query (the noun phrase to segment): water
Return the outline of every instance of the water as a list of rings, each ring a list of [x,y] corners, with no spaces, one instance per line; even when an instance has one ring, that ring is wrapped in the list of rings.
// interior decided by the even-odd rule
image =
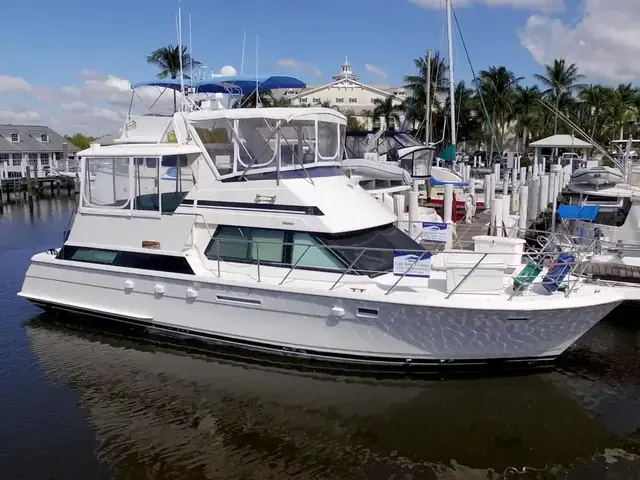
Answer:
[[[0,467],[2,478],[19,479],[312,479],[456,479],[533,478],[618,479],[640,478],[640,339],[636,310],[622,306],[562,357],[555,372],[498,378],[415,381],[330,376],[227,361],[165,345],[120,330],[53,320],[16,295],[32,253],[58,246],[73,207],[72,201],[62,198],[37,202],[32,216],[25,205],[6,207],[0,218]]]

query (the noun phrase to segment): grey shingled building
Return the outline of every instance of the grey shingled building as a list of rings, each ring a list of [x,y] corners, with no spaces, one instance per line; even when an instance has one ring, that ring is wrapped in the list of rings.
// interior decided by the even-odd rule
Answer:
[[[45,176],[51,173],[53,169],[65,167],[61,163],[75,156],[79,149],[74,145],[68,142],[59,134],[47,126],[35,125],[22,125],[0,124],[0,178],[15,178],[24,177],[26,166],[36,169],[39,177]],[[66,151],[68,158],[63,158]]]

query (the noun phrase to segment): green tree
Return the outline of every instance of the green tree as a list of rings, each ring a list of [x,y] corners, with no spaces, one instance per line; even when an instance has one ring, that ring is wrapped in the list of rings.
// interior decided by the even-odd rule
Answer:
[[[578,83],[585,76],[579,73],[578,68],[575,63],[568,65],[565,59],[555,59],[552,65],[545,65],[545,74],[534,74],[534,78],[547,89],[543,93],[549,99],[555,103],[556,108],[562,111],[561,104],[564,96],[565,104],[570,104],[566,100],[571,97],[573,92],[585,87]],[[558,133],[558,117],[555,115],[554,134]]]
[[[496,127],[500,129],[500,136],[499,147],[503,147],[506,127],[509,119],[512,117],[514,96],[523,77],[516,77],[514,73],[505,66],[492,66],[487,70],[480,71],[476,82],[477,86],[481,93],[492,122],[493,126],[489,131]]]
[[[400,113],[403,111],[401,106],[393,103],[393,98],[388,98],[384,100],[376,99],[373,102],[375,106],[373,113],[373,118],[380,118],[384,119],[386,129],[389,130],[392,123],[399,126],[400,120]]]
[[[346,131],[351,132],[364,131],[364,125],[360,122],[356,116],[354,111],[352,109],[348,109],[343,112],[347,119]]]
[[[180,74],[180,47],[169,45],[168,46],[159,48],[153,51],[146,59],[148,63],[159,68],[161,70],[156,76],[161,79],[169,77],[176,80]],[[182,77],[188,79],[190,77],[184,73],[192,66],[199,66],[200,62],[192,58],[188,52],[186,46],[182,46],[182,60],[183,72]],[[173,95],[174,111],[177,111],[176,92],[174,88]]]
[[[541,106],[539,102],[542,95],[538,87],[535,86],[531,87],[518,87],[514,93],[512,107],[512,118],[516,123],[517,146],[516,150],[519,150],[520,138],[522,139],[522,147],[525,151],[529,142],[529,136],[533,129],[537,118],[541,115]]]
[[[91,136],[87,136],[83,134],[79,133],[75,133],[75,134],[71,136],[65,135],[64,139],[73,144],[77,147],[82,150],[88,149],[91,143],[97,139]]]
[[[414,59],[414,63],[417,73],[410,75],[404,77],[404,81],[405,87],[410,93],[403,103],[403,108],[408,120],[425,124],[427,99],[426,98],[426,88],[428,84],[427,78],[428,74],[428,65],[427,54],[425,57]],[[443,123],[436,121],[434,117],[443,117],[442,106],[439,102],[435,100],[437,94],[444,94],[447,92],[448,72],[448,67],[444,58],[436,51],[431,58],[431,95],[432,99],[431,106],[431,123],[432,128]],[[429,138],[433,138],[432,134]]]

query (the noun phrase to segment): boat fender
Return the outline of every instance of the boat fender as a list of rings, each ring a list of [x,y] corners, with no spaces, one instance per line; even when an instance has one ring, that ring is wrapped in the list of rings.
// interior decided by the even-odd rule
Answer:
[[[127,280],[124,282],[124,286],[125,292],[129,293],[133,290],[135,285],[133,281],[131,280]]]
[[[186,297],[189,299],[193,299],[197,298],[198,294],[198,292],[194,289],[190,287],[186,290]]]
[[[334,306],[331,311],[332,316],[338,317],[339,318],[344,316],[345,315],[345,311],[344,308],[338,306]]]

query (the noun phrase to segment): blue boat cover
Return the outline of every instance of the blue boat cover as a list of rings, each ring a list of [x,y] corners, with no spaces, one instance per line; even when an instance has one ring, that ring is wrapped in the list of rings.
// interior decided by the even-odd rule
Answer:
[[[573,220],[594,221],[599,211],[599,205],[560,205],[558,208],[558,214],[561,219],[566,220]]]
[[[193,86],[198,93],[230,93],[230,90],[244,94],[255,92],[257,85],[260,90],[283,89],[301,89],[306,87],[306,83],[294,77],[288,76],[264,76],[260,77],[238,76],[221,76],[210,79],[200,80],[184,80],[185,87]],[[140,82],[132,85],[131,88],[134,89],[149,86],[154,86],[176,90],[180,90],[181,86],[179,80],[175,79],[160,79],[146,82]]]
[[[434,177],[430,177],[430,185],[433,186],[443,186],[447,184],[451,184],[455,187],[464,188],[468,186],[468,183],[462,182],[449,182],[436,180]]]

